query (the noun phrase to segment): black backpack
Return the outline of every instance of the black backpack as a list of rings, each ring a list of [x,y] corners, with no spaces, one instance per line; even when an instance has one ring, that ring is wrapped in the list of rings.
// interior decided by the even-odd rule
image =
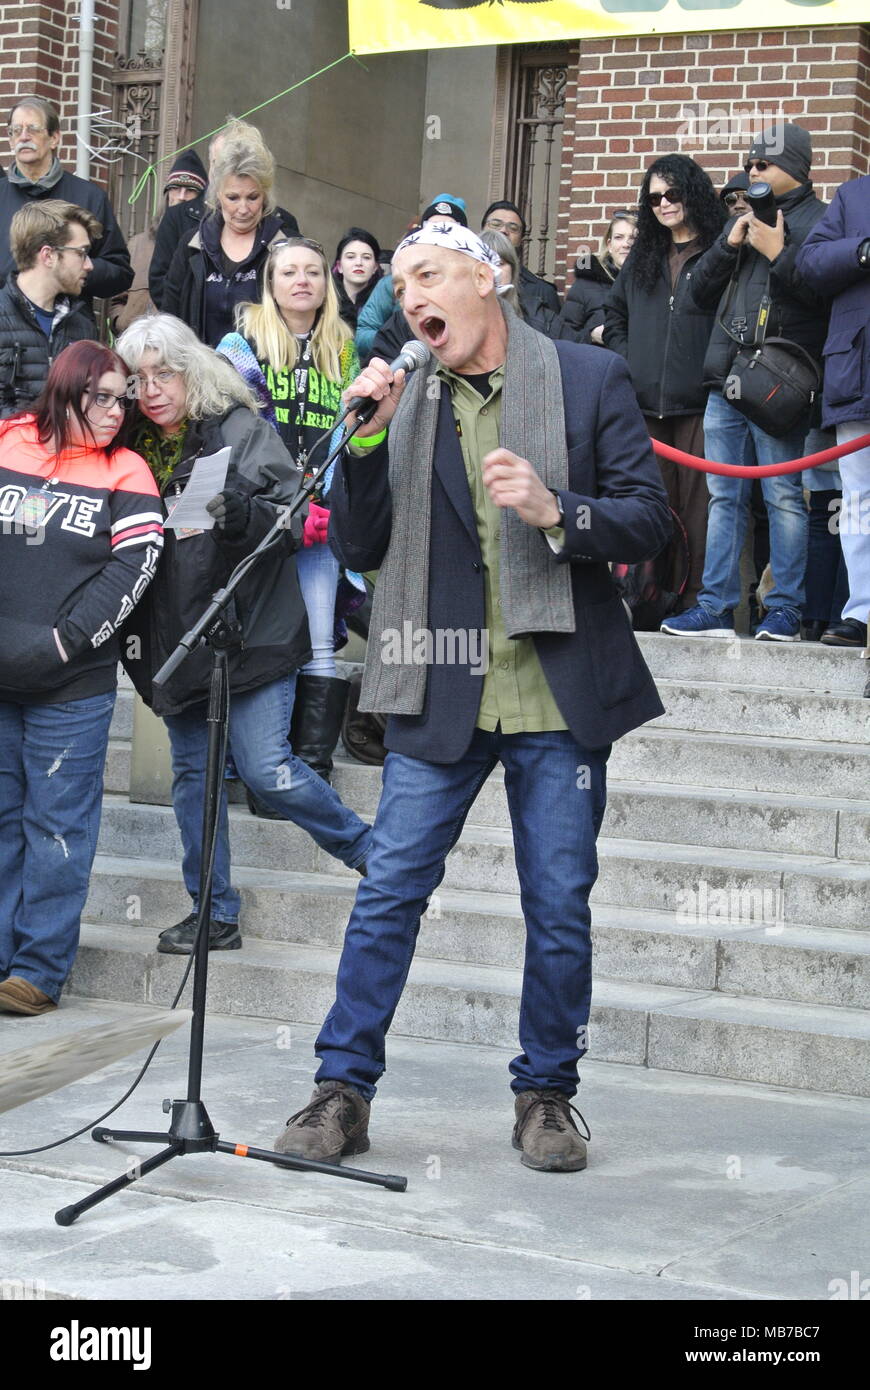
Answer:
[[[612,575],[631,614],[633,629],[639,631],[657,631],[665,618],[676,611],[686,587],[689,575],[689,548],[686,530],[679,516],[671,509],[672,535],[653,559],[632,564],[617,563],[612,566]],[[677,589],[670,587],[676,580]]]

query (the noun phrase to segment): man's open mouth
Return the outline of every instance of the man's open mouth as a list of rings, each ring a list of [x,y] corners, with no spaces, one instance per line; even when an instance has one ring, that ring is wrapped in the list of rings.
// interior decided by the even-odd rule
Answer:
[[[447,327],[444,320],[436,316],[426,316],[419,321],[420,331],[429,345],[434,349],[443,345],[447,337]]]

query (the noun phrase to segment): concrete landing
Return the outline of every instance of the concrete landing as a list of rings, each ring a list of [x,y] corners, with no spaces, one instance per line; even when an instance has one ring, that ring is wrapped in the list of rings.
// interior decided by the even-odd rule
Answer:
[[[125,1170],[128,1155],[147,1156],[146,1146],[99,1146],[87,1137],[30,1158],[0,1158],[0,1280],[17,1280],[53,1298],[323,1300],[829,1300],[831,1282],[866,1269],[870,1212],[866,1156],[870,1101],[598,1062],[585,1064],[579,1105],[592,1129],[589,1168],[578,1174],[546,1175],[524,1170],[510,1144],[512,1107],[505,1049],[395,1038],[372,1118],[372,1149],[357,1166],[409,1177],[405,1194],[217,1155],[179,1158],[63,1229],[54,1224],[54,1211]],[[207,1024],[203,1095],[222,1138],[268,1147],[290,1113],[308,1100],[313,1072],[312,1027],[215,1016]],[[97,1118],[130,1084],[141,1060],[131,1059],[0,1118],[0,1150],[43,1144]],[[165,1042],[140,1088],[108,1125],[163,1130],[162,1098],[184,1095],[186,1030]],[[128,1005],[72,998],[56,1014],[32,1020],[0,1016],[0,1053],[127,1012]]]

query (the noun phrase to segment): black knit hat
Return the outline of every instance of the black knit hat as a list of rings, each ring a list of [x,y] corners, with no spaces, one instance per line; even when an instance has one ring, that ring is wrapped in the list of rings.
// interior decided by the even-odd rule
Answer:
[[[784,121],[775,123],[752,141],[747,160],[763,159],[779,168],[799,182],[806,182],[809,178],[812,156],[812,145],[810,133],[795,123]]]
[[[185,188],[192,189],[199,193],[205,192],[208,182],[206,170],[199,157],[194,150],[187,150],[180,154],[175,161],[163,189],[164,195],[170,188]]]
[[[523,236],[525,236],[526,230],[526,222],[518,206],[514,203],[508,200],[501,200],[491,203],[484,213],[481,226],[485,227],[486,223],[494,211],[499,210],[506,210],[514,213],[520,222],[522,227]]]
[[[449,216],[464,227],[468,226],[467,214],[465,200],[450,194],[440,194],[422,212],[420,220],[421,224],[439,215]]]
[[[749,189],[749,179],[747,174],[741,171],[731,177],[721,190],[719,195],[723,199],[727,193],[745,191]]]
[[[358,241],[365,243],[372,251],[377,263],[381,254],[381,247],[375,236],[367,230],[357,227],[350,227],[340,240],[336,249],[334,261],[338,262],[344,250],[351,242]]]

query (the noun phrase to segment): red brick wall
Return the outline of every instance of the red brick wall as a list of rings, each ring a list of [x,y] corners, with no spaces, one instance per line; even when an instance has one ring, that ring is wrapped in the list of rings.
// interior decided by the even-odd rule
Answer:
[[[633,205],[645,169],[659,153],[680,152],[696,158],[718,186],[740,168],[752,131],[781,115],[811,130],[814,147],[813,177],[819,196],[828,199],[843,180],[870,172],[870,26],[844,25],[760,32],[621,37],[582,41],[571,61],[566,99],[557,250],[561,289],[582,246],[596,250],[612,209]]]
[[[59,154],[62,162],[72,170],[76,166],[76,145],[75,134],[79,53],[78,46],[78,0],[0,0],[0,131],[4,131],[12,102],[18,94],[33,93],[51,101],[59,111],[63,133]],[[95,16],[95,41],[92,110],[111,107],[110,74],[118,41],[118,0],[97,0]],[[91,178],[105,183],[105,167],[93,164]],[[0,140],[3,150],[2,164],[8,161],[8,147],[3,133]]]

